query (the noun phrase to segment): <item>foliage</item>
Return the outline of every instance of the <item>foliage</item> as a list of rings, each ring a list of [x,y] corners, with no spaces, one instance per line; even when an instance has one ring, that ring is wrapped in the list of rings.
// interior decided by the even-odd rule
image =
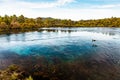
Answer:
[[[63,20],[59,19],[49,18],[51,17],[45,18],[39,17],[35,19],[33,18],[29,18],[25,17],[22,15],[21,15],[17,17],[16,15],[10,16],[6,15],[3,17],[0,16],[0,31],[15,29],[16,31],[16,29],[23,30],[27,30],[25,29],[31,30],[35,28],[38,28],[36,29],[43,27],[120,27],[120,18],[113,17],[109,18],[94,20],[87,20],[73,21],[69,19],[68,20],[66,19]]]

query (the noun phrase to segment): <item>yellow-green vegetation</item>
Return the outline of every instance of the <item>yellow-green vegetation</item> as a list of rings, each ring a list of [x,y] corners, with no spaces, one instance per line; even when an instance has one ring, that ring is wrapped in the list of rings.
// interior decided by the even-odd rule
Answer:
[[[12,65],[6,69],[0,71],[0,80],[119,80],[120,78],[120,69],[119,65],[114,66],[114,65],[105,64],[104,62],[90,61],[86,60],[78,59],[74,61],[68,62],[62,62],[58,59],[54,59],[54,61],[53,62],[49,62],[47,61],[43,58],[37,59],[37,60],[34,58],[36,60],[32,61],[30,60],[32,59],[26,60],[28,59],[22,60],[22,63],[17,65]],[[36,62],[38,63],[35,63]]]
[[[50,17],[46,18],[39,17],[34,19],[35,18],[29,18],[25,17],[22,15],[21,15],[17,17],[16,15],[11,16],[5,15],[4,17],[0,16],[0,31],[13,30],[15,29],[16,31],[16,29],[21,30],[26,30],[26,29],[30,30],[37,29],[43,27],[120,27],[120,18],[113,17],[111,18],[102,19],[94,20],[85,20],[75,21],[68,19],[69,20],[65,19],[64,20],[51,18]]]
[[[27,77],[24,76],[22,70],[16,65],[11,65],[11,66],[4,70],[1,70],[0,73],[0,80],[33,80],[31,76]]]
[[[33,79],[30,75],[29,77],[24,80],[33,80]]]

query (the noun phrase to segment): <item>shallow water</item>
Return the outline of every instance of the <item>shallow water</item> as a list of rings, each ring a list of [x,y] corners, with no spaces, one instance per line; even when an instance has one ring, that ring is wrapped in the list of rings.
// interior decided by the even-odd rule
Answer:
[[[53,60],[54,62],[54,59],[52,58],[56,57],[63,61],[67,62],[76,60],[80,58],[81,58],[86,61],[91,63],[86,66],[93,65],[93,66],[96,65],[102,66],[99,68],[106,67],[109,69],[113,68],[113,69],[118,71],[117,75],[120,75],[119,72],[120,74],[120,28],[42,28],[38,30],[40,31],[29,32],[13,34],[6,34],[0,35],[0,68],[2,68],[8,66],[12,64],[20,64],[19,61],[19,59],[23,59],[20,57],[29,56],[40,57],[44,57],[50,61]],[[18,63],[17,61],[18,59]]]

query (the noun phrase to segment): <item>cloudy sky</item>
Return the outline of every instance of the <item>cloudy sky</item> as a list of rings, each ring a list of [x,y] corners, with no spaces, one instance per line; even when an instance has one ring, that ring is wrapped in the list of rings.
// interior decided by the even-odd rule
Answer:
[[[18,16],[22,14],[27,17],[33,17],[31,18],[42,17],[50,17],[64,19],[70,19],[74,20],[87,19],[97,19],[102,18],[115,17],[120,17],[120,0],[0,0],[0,15],[4,16],[5,14],[9,15],[13,15],[14,14],[18,15]]]

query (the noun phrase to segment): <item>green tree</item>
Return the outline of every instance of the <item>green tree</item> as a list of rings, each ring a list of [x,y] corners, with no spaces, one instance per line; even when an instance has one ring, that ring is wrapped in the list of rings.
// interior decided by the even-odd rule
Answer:
[[[22,15],[21,14],[18,18],[18,22],[20,23],[24,23],[25,21],[25,17]]]
[[[5,22],[1,22],[0,25],[0,29],[7,29],[7,24]]]

